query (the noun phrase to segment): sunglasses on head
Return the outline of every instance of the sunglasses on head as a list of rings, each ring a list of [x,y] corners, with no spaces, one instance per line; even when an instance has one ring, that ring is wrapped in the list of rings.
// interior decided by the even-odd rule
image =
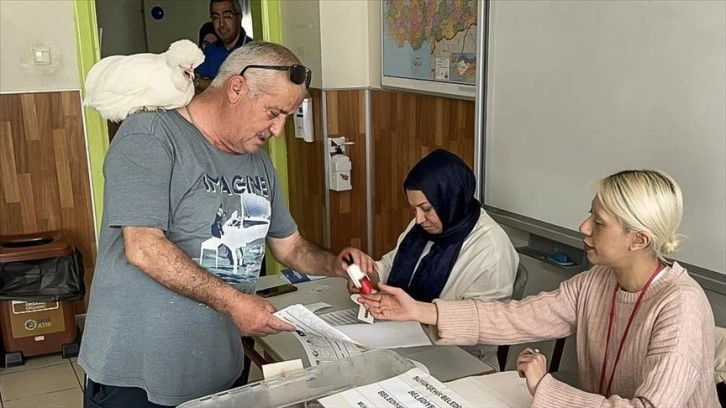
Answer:
[[[262,65],[249,65],[244,67],[240,74],[242,77],[248,69],[261,69],[285,71],[289,71],[289,78],[291,82],[297,85],[304,84],[307,90],[309,87],[311,80],[311,70],[302,65],[295,64],[288,66]]]

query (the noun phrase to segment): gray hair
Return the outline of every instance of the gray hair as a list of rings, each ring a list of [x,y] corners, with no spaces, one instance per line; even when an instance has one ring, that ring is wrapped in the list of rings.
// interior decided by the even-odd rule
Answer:
[[[679,243],[679,235],[677,231],[682,218],[682,192],[678,184],[668,175],[660,171],[650,170],[625,170],[607,177],[599,182],[596,195],[606,211],[615,215],[620,222],[625,232],[635,231],[647,233],[651,237],[650,249],[655,256],[665,262],[664,256],[677,250]]]
[[[234,11],[236,15],[241,16],[243,15],[243,10],[239,0],[210,0],[209,5],[209,10],[210,16],[212,13],[212,5],[215,3],[227,2],[228,1],[232,3],[232,6]]]
[[[287,66],[301,63],[297,56],[287,48],[279,44],[260,41],[252,41],[233,51],[226,59],[220,68],[217,75],[210,85],[214,88],[222,85],[225,81],[233,76],[238,75],[247,65],[274,65]],[[273,79],[279,76],[281,71],[258,69],[253,69],[245,72],[245,78],[252,94],[255,95],[260,93],[261,89],[272,83]]]

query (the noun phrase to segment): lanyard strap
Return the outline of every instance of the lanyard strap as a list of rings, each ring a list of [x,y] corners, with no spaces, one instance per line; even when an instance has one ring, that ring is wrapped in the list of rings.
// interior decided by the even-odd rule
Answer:
[[[663,267],[659,259],[658,264],[646,283],[637,299],[619,344],[618,350],[606,389],[603,393],[603,386],[607,364],[609,345],[614,318],[615,310],[616,297],[619,287],[618,283],[614,288],[609,316],[606,344],[606,349],[601,370],[599,386],[599,393],[605,396],[609,395],[614,376],[615,371],[620,358],[624,343],[630,328],[644,295],[655,277]]]

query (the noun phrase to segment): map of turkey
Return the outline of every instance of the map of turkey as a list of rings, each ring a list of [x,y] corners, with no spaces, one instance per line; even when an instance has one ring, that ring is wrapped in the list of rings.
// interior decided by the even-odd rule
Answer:
[[[477,0],[385,0],[383,7],[383,32],[384,74],[396,77],[440,81],[474,84],[476,68],[476,50]]]

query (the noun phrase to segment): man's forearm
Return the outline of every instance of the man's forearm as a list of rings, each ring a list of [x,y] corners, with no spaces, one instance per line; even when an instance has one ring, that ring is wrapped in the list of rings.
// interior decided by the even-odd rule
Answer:
[[[281,262],[297,271],[313,275],[339,276],[334,268],[336,256],[298,235],[289,250],[286,254],[275,254]]]
[[[130,263],[139,268],[161,284],[178,293],[194,300],[205,304],[222,313],[229,314],[230,310],[229,305],[238,294],[236,289],[202,268],[189,258],[184,252],[171,242],[158,230],[147,228],[136,228],[124,227],[123,231],[127,257]]]

